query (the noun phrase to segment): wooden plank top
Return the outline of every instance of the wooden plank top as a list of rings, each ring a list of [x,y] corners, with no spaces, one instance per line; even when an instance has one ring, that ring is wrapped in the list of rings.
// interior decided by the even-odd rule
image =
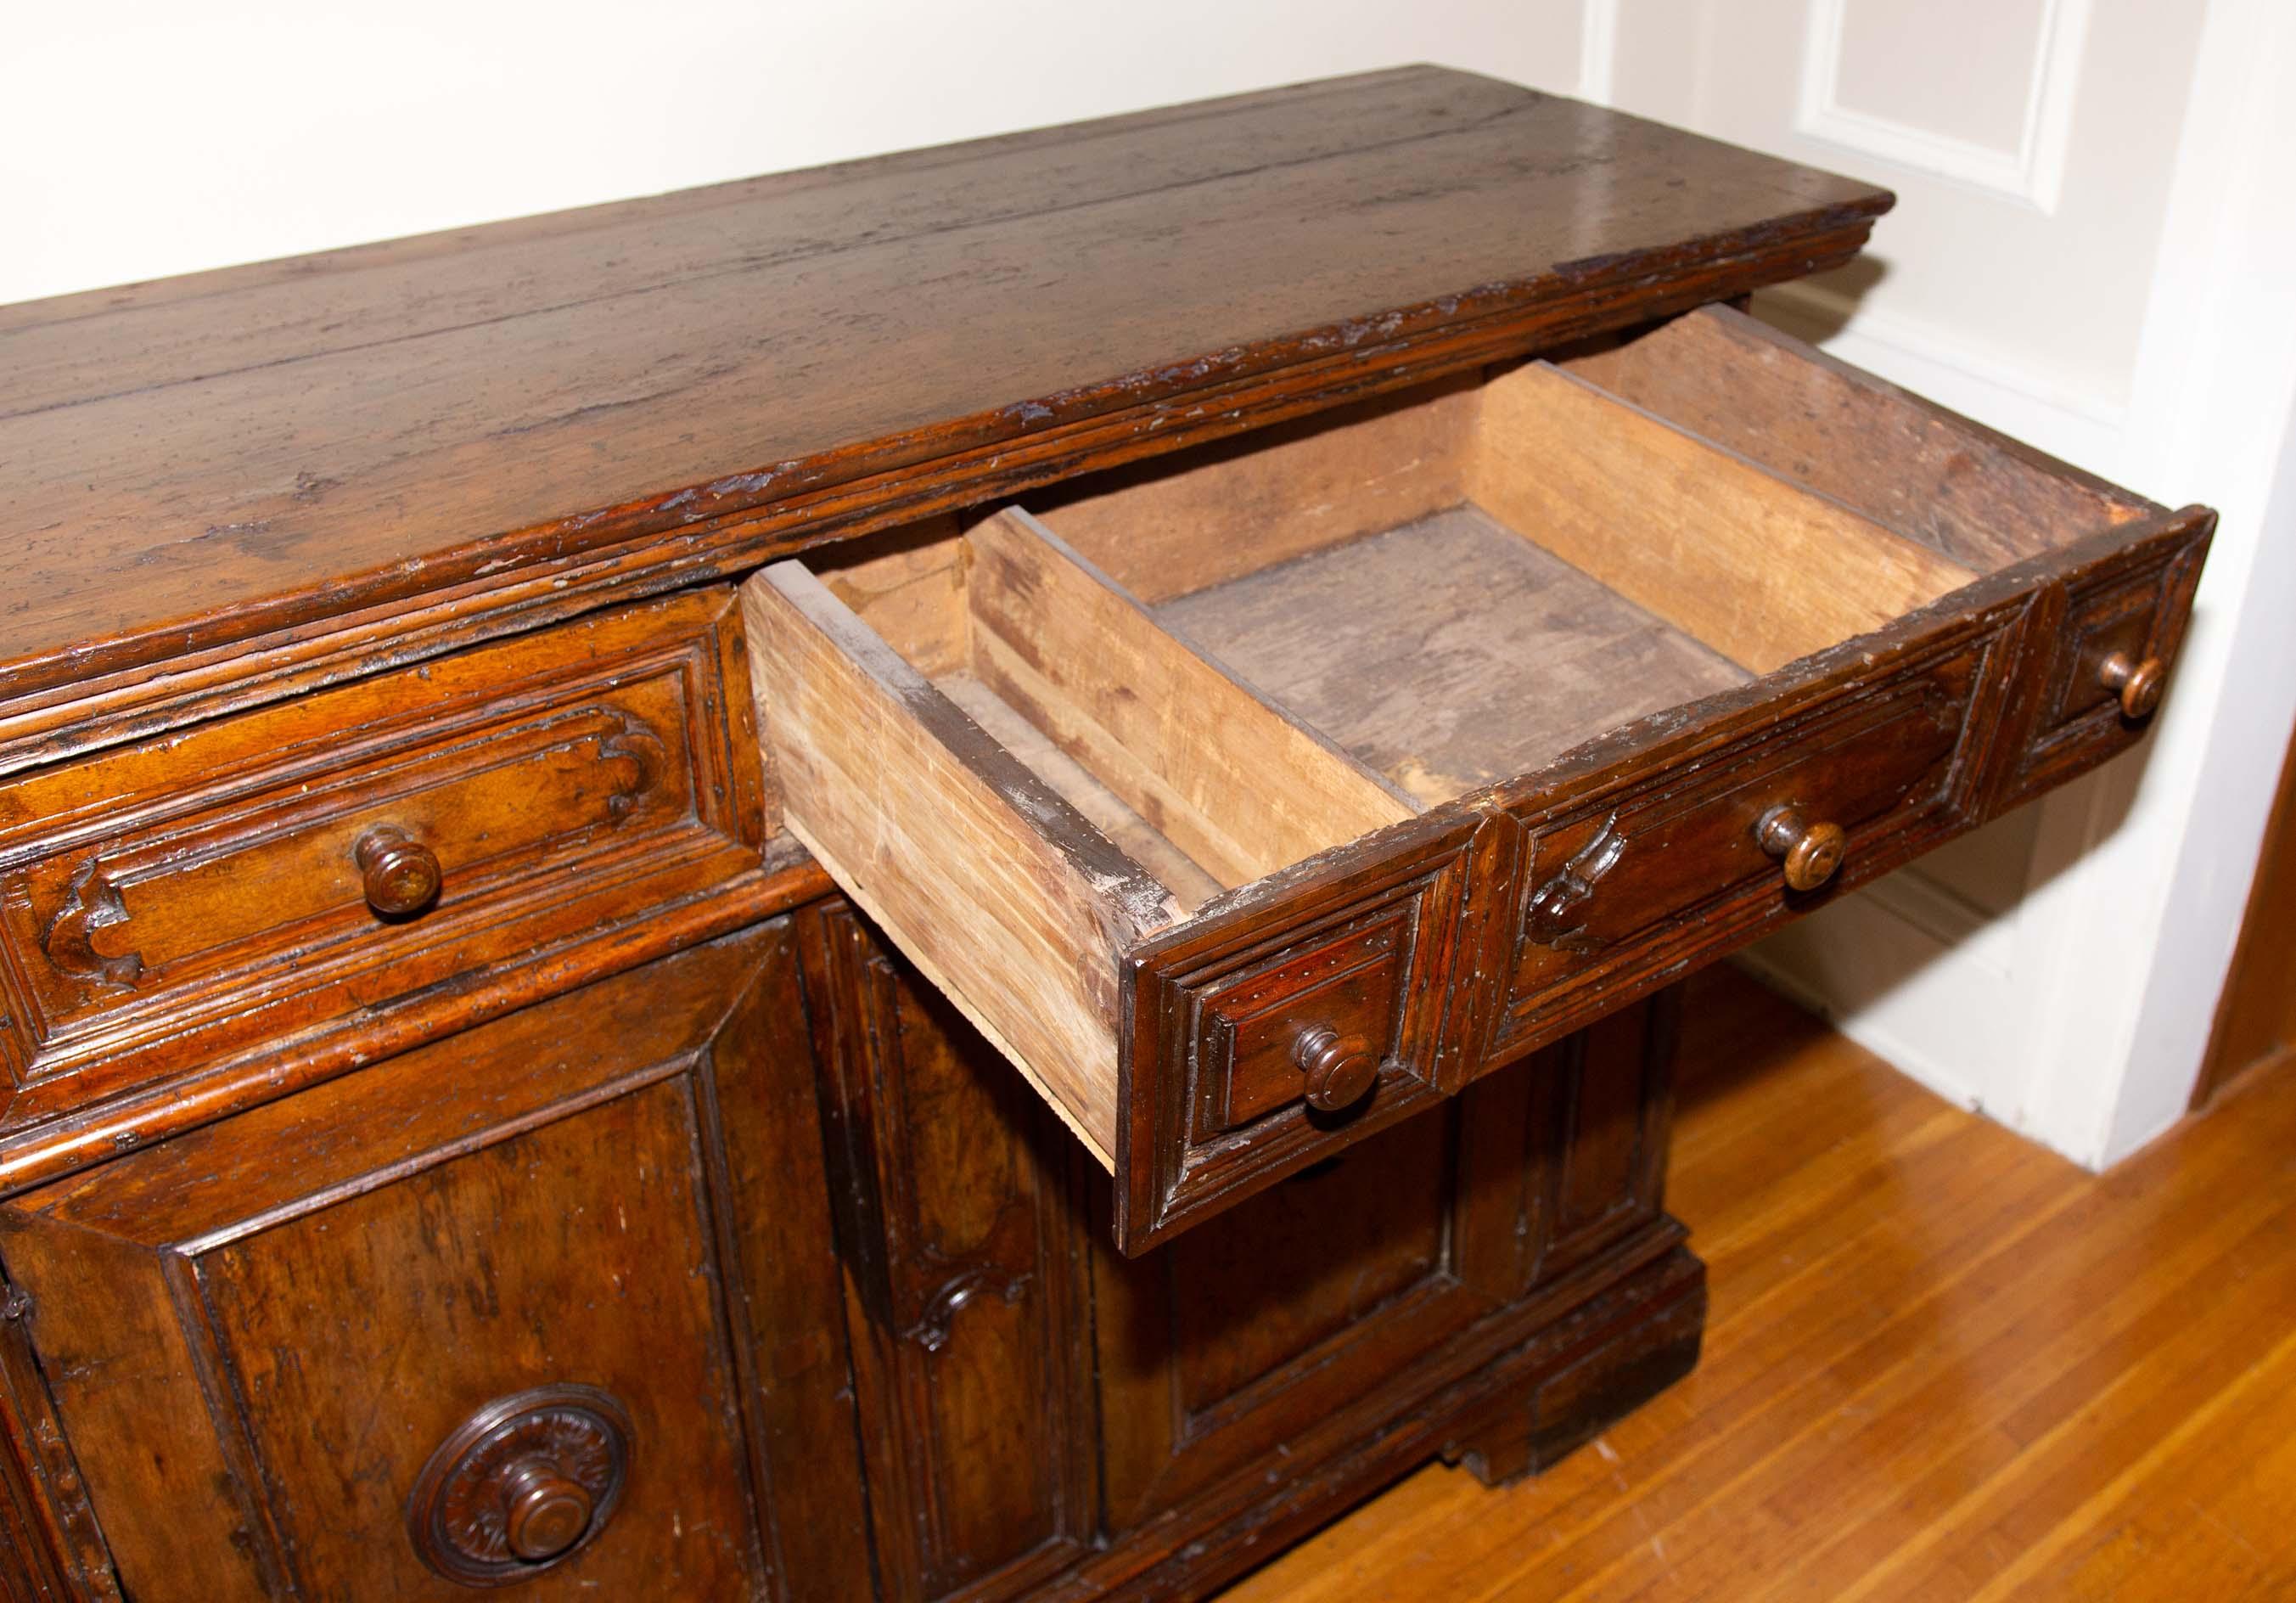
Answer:
[[[1631,316],[1636,307],[1727,296],[1846,258],[1892,198],[1884,192],[1585,104],[1422,66],[240,268],[0,308],[0,531],[13,559],[0,615],[0,723],[173,674],[228,677],[232,652],[279,654],[381,617],[473,612],[609,566],[624,589],[734,568],[844,529],[806,521],[835,485],[878,495],[937,473],[949,503],[1048,478],[1183,438],[1170,423],[1221,411],[1225,429],[1434,371]]]

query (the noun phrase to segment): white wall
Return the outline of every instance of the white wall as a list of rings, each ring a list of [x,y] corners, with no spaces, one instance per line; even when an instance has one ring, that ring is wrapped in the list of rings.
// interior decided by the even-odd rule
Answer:
[[[1860,264],[1756,301],[1761,313],[1860,364],[2170,505],[2203,499],[2225,515],[2159,731],[2137,753],[1761,945],[1751,961],[1924,1081],[2093,1164],[2123,1156],[2181,1114],[2204,1047],[2296,700],[2296,483],[2290,423],[2296,395],[2295,117],[2283,86],[2296,71],[2296,7],[2265,0],[1589,0],[1616,41],[1593,83],[1622,107],[1890,185],[1902,198]]]
[[[1865,264],[1764,300],[1759,309],[1862,364],[2165,501],[2211,500],[2226,516],[2158,737],[2127,760],[1767,943],[1757,961],[1922,1079],[2093,1163],[2120,1155],[2175,1117],[2199,1060],[2296,695],[2296,9],[2279,0],[1186,0],[1151,7],[1090,0],[850,0],[837,5],[660,0],[652,4],[414,0],[390,6],[130,0],[107,6],[19,8],[0,33],[0,303],[1409,61],[1437,61],[1593,99],[1891,185],[1903,196]]]
[[[1153,6],[1101,0],[405,0],[355,6],[334,0],[116,0],[116,4],[10,6],[0,31],[0,303],[1348,72],[1430,59],[1567,93],[1575,82],[1579,50],[1578,0],[1159,0]]]

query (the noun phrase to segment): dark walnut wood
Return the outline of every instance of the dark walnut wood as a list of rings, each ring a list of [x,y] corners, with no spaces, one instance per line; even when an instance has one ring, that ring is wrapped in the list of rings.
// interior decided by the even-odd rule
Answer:
[[[0,1206],[0,1251],[30,1301],[29,1329],[122,1584],[136,1599],[436,1597],[516,1581],[523,1596],[865,1597],[870,1585],[858,1467],[826,1446],[853,1441],[854,1419],[796,943],[785,921],[722,938]]]
[[[890,1600],[1019,1595],[1070,1567],[1090,1550],[1095,1528],[1095,1416],[1085,1333],[1091,1326],[1079,1154],[1052,1115],[933,988],[917,979],[846,904],[836,900],[802,914],[808,992],[824,1070],[823,1094],[882,1593]]]
[[[1660,1208],[1673,992],[1480,1084],[1446,1116],[1409,1122],[1136,1262],[1091,1246],[1105,1197],[1064,1134],[986,1042],[840,902],[671,958],[19,1199],[0,1212],[0,1244],[36,1292],[34,1327],[119,1570],[136,1598],[449,1596],[463,1588],[800,1599],[869,1596],[863,1475],[881,1597],[1199,1595],[1367,1489],[1439,1452],[1504,1473],[1562,1450],[1679,1373],[1697,1351],[1700,1274]],[[461,1095],[409,1101],[450,1062],[467,1065]],[[812,1017],[824,1122],[810,1118],[815,1059],[798,1027]]]
[[[1813,891],[1826,883],[1841,867],[1847,836],[1839,824],[1810,821],[1799,808],[1788,804],[1772,808],[1757,821],[1756,833],[1764,851],[1780,861],[1788,889],[1800,892]]]
[[[442,883],[442,869],[435,851],[395,826],[380,825],[363,834],[354,844],[353,858],[360,870],[364,894],[370,908],[382,917],[396,917],[419,912],[437,899]]]
[[[1369,1039],[1360,1034],[1343,1036],[1326,1027],[1317,1026],[1297,1034],[1292,1056],[1305,1078],[1305,1098],[1311,1106],[1324,1113],[1341,1112],[1359,1101],[1373,1089],[1382,1061]]]
[[[60,1603],[62,1599],[85,1599],[118,1603],[121,1594],[73,1451],[62,1426],[26,1328],[30,1300],[13,1285],[0,1285],[0,1595],[12,1603]]]
[[[1890,199],[1884,192],[1594,108],[1455,72],[1418,67],[342,252],[0,309],[0,522],[17,563],[0,634],[0,756],[12,762],[142,727],[343,674],[368,653],[402,660],[790,549],[1276,418],[1547,340],[1737,293],[1846,259]]]
[[[773,564],[742,587],[753,690],[789,824],[850,896],[996,1040],[1116,1180],[1118,1242],[1135,1254],[1452,1094],[1485,1072],[1854,886],[2125,746],[2137,728],[2102,681],[2128,651],[2173,652],[2213,515],[2163,509],[2020,449],[1718,308],[1577,349],[1337,409],[1328,417],[1078,481],[1026,507],[918,526],[882,549]],[[1920,480],[1955,441],[1984,473],[1988,544],[1941,538],[1901,498],[1789,471],[1853,418],[1877,473]],[[1688,428],[1728,385],[1783,420],[1798,406],[1824,426],[1726,447]],[[2050,623],[2079,607],[2070,640]]]
[[[961,1599],[1201,1596],[1410,1467],[1445,1456],[1494,1481],[1550,1464],[1696,1361],[1704,1274],[1662,1204],[1677,978],[2130,746],[2156,712],[2214,523],[2103,484],[1773,333],[1719,303],[1849,259],[1891,199],[1874,188],[1473,76],[1419,67],[0,310],[0,530],[16,555],[0,662],[0,1597],[34,1599],[592,1597]]]
[[[1107,1249],[1103,1189],[994,1048],[841,903],[809,914],[808,984],[834,1005],[815,1015],[833,1062],[829,1117],[869,1474],[886,1597],[903,1599],[1199,1595],[1311,1526],[1341,1497],[1441,1452],[1519,1470],[1553,1458],[1685,1370],[1697,1352],[1703,1296],[1699,1271],[1660,1207],[1676,1001],[1671,991],[1481,1083],[1447,1114],[1405,1122],[1135,1262]]]
[[[2165,686],[2166,666],[2158,657],[2147,656],[2136,661],[2125,653],[2113,652],[2099,664],[2098,681],[2104,688],[2116,694],[2123,714],[2135,720],[2148,718],[2156,708]]]
[[[432,1003],[490,967],[527,972],[697,902],[720,901],[762,869],[769,801],[755,757],[754,719],[742,685],[738,617],[725,589],[704,589],[596,615],[555,632],[499,643],[447,662],[388,672],[253,714],[122,747],[0,783],[0,1007],[7,1100],[0,1111],[0,1171],[20,1181],[66,1152],[97,1157],[162,1131],[209,1093],[226,1106],[277,1082],[275,1041],[300,1033],[306,1053],[350,1048],[397,1005]]]
[[[408,1497],[408,1529],[417,1553],[447,1579],[477,1587],[517,1584],[566,1559],[604,1530],[630,1476],[633,1427],[627,1410],[611,1394],[591,1386],[562,1384],[528,1390],[488,1402],[459,1425],[431,1453]]]

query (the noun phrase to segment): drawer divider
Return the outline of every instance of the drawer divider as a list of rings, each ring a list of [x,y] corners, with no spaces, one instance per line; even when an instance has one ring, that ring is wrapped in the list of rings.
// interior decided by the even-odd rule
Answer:
[[[1757,674],[1884,626],[1976,578],[1969,569],[1757,464],[1643,410],[1573,374],[1538,361],[1489,383],[1469,481],[1473,499],[1504,522],[1530,533],[1543,547]]]
[[[969,531],[972,566],[969,587],[974,670],[1014,704],[1029,711],[1050,737],[1226,886],[1242,885],[1417,812],[1385,779],[1264,697],[1173,630],[1025,510],[1008,507]]]

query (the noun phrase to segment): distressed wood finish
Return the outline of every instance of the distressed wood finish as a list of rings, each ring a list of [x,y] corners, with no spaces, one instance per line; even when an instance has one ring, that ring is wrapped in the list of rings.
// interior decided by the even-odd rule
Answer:
[[[1123,855],[1057,793],[994,742],[798,564],[769,568],[743,590],[767,737],[791,794],[802,799],[790,826],[840,875],[842,887],[888,929],[1033,1081],[1105,1165],[1115,1122],[1114,964],[1121,950],[1179,915],[1168,892]]]
[[[1864,385],[1779,335],[1745,336],[1730,313],[1702,313],[1620,340],[1579,359],[1698,415],[1733,382],[1764,413],[1874,411],[1878,433],[1913,440],[1905,471],[1929,472],[1944,440],[1964,438],[1972,473],[1999,473],[1964,507],[2024,506],[2034,554],[1980,573],[1941,552],[1934,531],[1901,530],[1547,361],[1513,366],[1284,432],[1264,457],[1226,444],[1093,481],[971,525],[923,528],[841,582],[895,637],[887,638],[795,562],[750,581],[754,681],[771,761],[788,775],[791,829],[1046,1093],[1117,1178],[1119,1242],[1136,1252],[1562,1034],[2120,748],[2154,703],[2212,519],[2107,494],[1892,390]],[[1166,589],[1213,581],[1150,609],[1060,534],[1071,514],[1095,547],[1120,554],[1136,515]],[[1254,524],[1273,524],[1268,567],[1242,571]],[[1670,391],[1650,371],[1677,361],[1713,369]],[[928,664],[966,696],[972,719],[924,678]],[[1302,478],[1296,515],[1274,487]]]
[[[1321,1509],[1437,1454],[1503,1453],[1542,1427],[1551,1454],[1678,1376],[1697,1352],[1700,1278],[1660,1207],[1675,1010],[1671,992],[1474,1089],[1447,1114],[1407,1122],[1268,1191],[1144,1259],[1125,1260],[1108,1248],[1102,1192],[1043,1139],[1055,1127],[1016,1087],[994,1048],[848,908],[833,902],[807,916],[808,975],[835,1080],[825,1099],[884,1596],[906,1599],[1201,1596],[1316,1521]]]
[[[0,1594],[11,1603],[61,1603],[83,1598],[95,1603],[120,1603],[121,1595],[108,1550],[91,1508],[72,1446],[63,1433],[25,1326],[31,1303],[20,1288],[0,1285]]]
[[[1152,606],[1247,577],[1287,559],[1350,542],[1458,504],[1464,497],[1468,440],[1480,389],[1472,374],[1249,433],[1194,452],[1177,463],[1154,458],[1052,488],[1030,498],[1069,542]]]
[[[1883,192],[1587,106],[1453,72],[1418,67],[150,286],[12,308],[0,333],[0,456],[17,464],[0,529],[24,555],[0,647],[0,750],[17,761],[102,737],[137,713],[173,719],[341,674],[383,640],[395,655],[423,654],[626,594],[748,567],[774,554],[1285,416],[1529,346],[1750,291],[1848,258],[1891,199]]]
[[[1426,807],[1542,766],[1586,741],[1641,718],[1747,682],[1744,670],[1470,505],[1461,504],[1164,604],[1157,616],[1199,638],[1249,680],[1322,729]]]
[[[1160,879],[1079,810],[1106,812],[1056,771],[1049,779],[1021,760],[1033,748],[996,740],[800,563],[776,564],[743,589],[765,743],[790,796],[789,820],[847,891],[1010,1056],[1119,1182],[1119,1238],[1131,1253],[1456,1088],[1495,964],[1478,959],[1509,854],[1472,816],[1413,829],[1403,796],[1157,625],[1148,611],[1022,512],[1005,510],[976,527],[946,565],[964,592],[955,624],[945,604],[915,609],[904,581],[886,621],[916,627],[915,657],[961,661],[1030,713],[1046,745],[1084,765],[1158,848],[1218,882],[1258,869],[1254,889],[1191,909]],[[1357,1042],[1374,1081],[1327,1109],[1299,1048],[1316,1031]],[[1382,844],[1352,872],[1331,876],[1314,868],[1314,855],[1369,831]],[[1376,930],[1388,974],[1376,989],[1348,982],[1363,966],[1358,946]],[[1288,887],[1288,917],[1270,928],[1263,885]],[[1269,1030],[1270,998],[1290,1004]]]
[[[784,834],[770,844],[764,866],[693,896],[603,924],[588,919],[553,928],[541,941],[413,992],[362,1008],[335,1025],[273,1040],[143,1090],[126,1093],[0,1139],[0,1185],[12,1190],[50,1180],[175,1134],[328,1081],[376,1060],[515,1011],[577,984],[737,930],[833,888],[826,874]]]
[[[1617,398],[1546,363],[1532,363],[1487,385],[1468,489],[1474,501],[1611,589],[1756,674],[1894,621],[1898,616],[1962,586],[1975,575],[1825,498],[1800,492],[1752,464],[1618,401]]]
[[[136,1599],[273,1597],[447,1598],[468,1592],[427,1568],[406,1529],[406,1504],[426,1459],[474,1409],[537,1387],[570,1382],[603,1392],[627,1411],[633,1469],[609,1523],[560,1566],[533,1566],[523,1595],[867,1596],[858,1472],[823,1444],[852,1438],[834,1270],[820,1245],[831,1227],[791,934],[785,924],[762,926],[398,1059],[314,1095],[268,1107],[16,1199],[0,1210],[0,1247],[32,1301],[31,1328],[125,1588]]]
[[[1989,571],[2061,546],[2064,530],[2125,523],[2152,510],[2143,499],[1934,406],[1727,307],[1715,305],[1629,341],[1611,341],[1568,361],[1569,370],[1711,442],[1840,503],[1969,569]]]
[[[1090,1326],[1083,1218],[1076,1200],[1079,1156],[1059,1126],[932,986],[899,963],[847,904],[832,901],[801,916],[822,1057],[826,1122],[883,1597],[909,1603],[950,1596],[1015,1596],[1071,1566],[1091,1549],[1095,1521],[1095,1405],[1081,1333]]]
[[[1664,1206],[1675,977],[2128,747],[2171,670],[2213,522],[2106,487],[1712,305],[1849,259],[1891,198],[1870,187],[1470,75],[1418,67],[0,311],[0,531],[17,551],[0,656],[0,1597],[447,1599],[504,1580],[523,1595],[954,1599],[1201,1596],[1414,1466],[1447,1457],[1494,1483],[1546,1467],[1695,1362],[1705,1278]]]
[[[1414,810],[1345,752],[1207,661],[1027,513],[1014,507],[977,524],[967,535],[974,669],[1064,750],[1078,752],[1141,817],[1226,887],[1248,883],[1342,842],[1407,818]]]
[[[313,1027],[530,950],[545,940],[708,892],[758,866],[768,826],[734,595],[718,588],[610,612],[542,638],[504,643],[435,667],[401,670],[229,722],[103,753],[0,785],[0,991],[15,1027],[0,1033],[0,1060],[12,1085],[0,1129],[12,1134],[134,1092],[248,1045]],[[374,908],[368,846],[381,830],[429,855],[437,889],[403,911]]]

